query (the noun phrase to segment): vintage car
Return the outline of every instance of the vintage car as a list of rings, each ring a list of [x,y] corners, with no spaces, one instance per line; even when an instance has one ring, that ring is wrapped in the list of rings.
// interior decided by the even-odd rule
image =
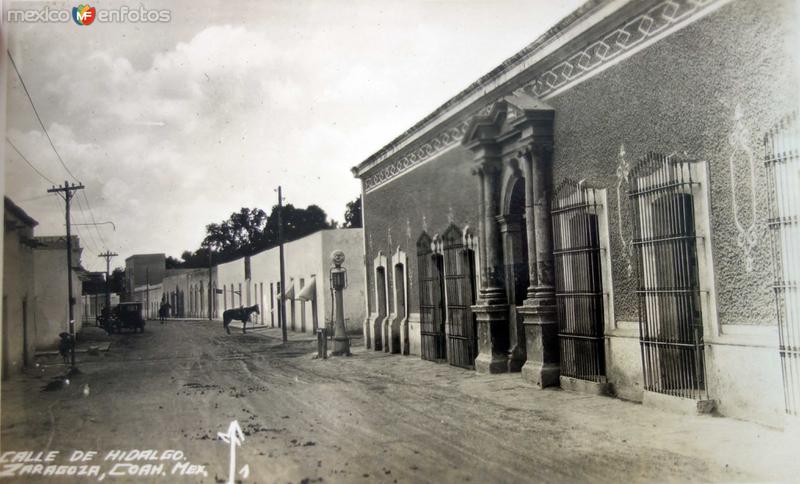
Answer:
[[[144,331],[145,322],[142,316],[142,303],[138,302],[128,302],[119,304],[112,310],[110,315],[101,321],[101,326],[110,334],[116,332],[120,332],[124,329],[129,329],[142,332]]]

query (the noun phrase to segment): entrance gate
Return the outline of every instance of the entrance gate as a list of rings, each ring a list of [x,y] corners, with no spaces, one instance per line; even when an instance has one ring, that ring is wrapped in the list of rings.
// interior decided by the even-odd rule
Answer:
[[[599,382],[605,382],[604,323],[603,298],[596,193],[594,189],[583,187],[571,180],[565,180],[554,193],[552,212],[557,311],[559,331],[561,375],[569,377]]]
[[[786,413],[793,415],[800,414],[800,198],[796,192],[800,178],[800,127],[797,112],[788,116],[765,136],[765,158],[770,206],[769,228],[772,241],[774,277],[773,284],[778,314],[779,348],[782,367]]]
[[[432,252],[431,244],[432,240],[424,232],[417,243],[417,249],[420,295],[421,355],[423,359],[437,361],[446,359],[446,347],[444,327],[444,291],[443,260],[442,256]]]
[[[475,302],[476,294],[474,281],[475,265],[474,253],[464,247],[462,232],[452,224],[442,236],[445,267],[447,268],[446,282],[447,308],[447,352],[449,363],[455,366],[472,369],[477,355],[476,322],[470,308]]]
[[[632,185],[629,195],[633,203],[634,246],[637,263],[640,336],[645,390],[689,398],[703,399],[707,397],[704,372],[703,327],[701,308],[692,189],[698,184],[692,180],[689,162],[672,159],[663,155],[650,153],[632,171]]]

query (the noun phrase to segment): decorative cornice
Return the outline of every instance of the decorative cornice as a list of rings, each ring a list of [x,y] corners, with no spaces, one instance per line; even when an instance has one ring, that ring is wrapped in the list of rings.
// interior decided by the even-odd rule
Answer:
[[[574,82],[626,52],[632,50],[647,40],[655,37],[667,29],[688,19],[711,4],[720,0],[664,0],[654,7],[628,21],[622,26],[603,36],[586,47],[568,57],[567,59],[537,76],[536,80],[525,86],[525,90],[534,96],[542,98],[553,94],[563,87]]]
[[[467,119],[455,126],[447,129],[441,132],[406,155],[396,160],[390,162],[371,175],[364,178],[363,182],[365,192],[370,192],[402,173],[414,166],[419,164],[455,145],[460,142],[467,130],[470,120]]]
[[[533,80],[523,84],[517,91],[538,99],[547,99],[587,79],[674,31],[687,25],[731,0],[665,0],[625,21],[611,31],[599,36],[554,66],[534,76]],[[473,119],[490,115],[497,101],[507,95],[513,95],[506,92],[499,95],[492,101],[471,112],[461,112],[462,120],[425,140],[403,155],[404,144],[432,124],[433,115],[425,118],[359,166],[352,169],[354,175],[362,178],[365,193],[371,192],[398,176],[446,151],[463,139]],[[516,55],[503,64],[502,73],[530,61],[546,43],[541,38],[522,53]],[[455,100],[464,98],[474,90],[473,85],[433,113],[439,116],[455,104]],[[505,115],[507,121],[513,121],[524,114],[524,110],[510,103]],[[549,54],[529,65],[525,69],[548,62],[555,54]],[[577,20],[573,18],[569,23],[560,22],[558,32],[562,31]],[[588,17],[594,7],[588,9],[589,2],[581,14]],[[451,120],[460,115],[456,110]],[[396,161],[391,158],[403,154]],[[633,2],[625,5],[637,5]],[[535,44],[540,47],[531,48]]]

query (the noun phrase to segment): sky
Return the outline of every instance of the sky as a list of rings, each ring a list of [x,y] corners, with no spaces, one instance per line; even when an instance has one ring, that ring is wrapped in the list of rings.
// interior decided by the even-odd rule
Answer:
[[[76,226],[84,250],[81,263],[89,270],[105,270],[105,261],[97,255],[107,249],[119,254],[111,266],[124,266],[124,258],[137,253],[161,252],[175,256],[200,246],[207,224],[222,221],[242,206],[269,209],[277,203],[276,186],[282,185],[285,201],[296,206],[319,205],[334,219],[342,222],[346,203],[360,195],[360,184],[349,171],[433,110],[529,43],[579,6],[584,0],[529,0],[216,1],[106,2],[91,5],[98,9],[169,10],[169,23],[41,23],[8,23],[8,46],[46,128],[67,168],[87,188],[73,200],[73,223],[112,222],[116,225]],[[74,181],[59,161],[37,121],[17,74],[8,66],[7,137],[44,176],[54,182]],[[5,142],[6,194],[38,221],[37,235],[65,234],[63,203],[45,192],[52,184],[37,173]],[[76,3],[25,1],[6,4],[8,9],[70,10]]]

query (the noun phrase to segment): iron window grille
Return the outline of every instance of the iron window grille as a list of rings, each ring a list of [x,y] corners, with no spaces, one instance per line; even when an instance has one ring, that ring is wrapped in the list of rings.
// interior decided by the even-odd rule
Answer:
[[[470,307],[475,304],[476,292],[474,281],[475,267],[475,253],[464,246],[463,234],[460,229],[454,225],[450,225],[442,237],[445,274],[445,288],[447,311],[447,350],[448,359],[451,365],[467,368],[474,368],[474,361],[477,355],[476,324],[475,318]]]
[[[444,261],[441,255],[433,253],[431,238],[424,232],[417,242],[417,250],[420,296],[421,357],[424,359],[438,361],[446,359],[446,345],[444,327],[444,313],[445,309],[444,290]]]
[[[773,286],[775,297],[779,334],[779,350],[781,359],[786,413],[793,415],[800,413],[800,291],[800,212],[800,131],[797,111],[784,118],[765,135],[764,142],[770,212],[768,222],[771,241],[774,278]]]
[[[552,213],[557,313],[559,332],[561,374],[568,377],[598,382],[606,382],[604,326],[604,311],[598,212],[600,208],[598,193],[595,189],[586,187],[580,183],[568,179],[561,183],[554,192],[551,208]]]
[[[700,186],[692,177],[691,162],[655,153],[649,153],[632,169],[632,183],[629,196],[633,203],[634,253],[637,264],[640,339],[645,390],[688,398],[700,399],[707,398],[703,343],[703,324],[700,295],[700,289],[693,193]]]

